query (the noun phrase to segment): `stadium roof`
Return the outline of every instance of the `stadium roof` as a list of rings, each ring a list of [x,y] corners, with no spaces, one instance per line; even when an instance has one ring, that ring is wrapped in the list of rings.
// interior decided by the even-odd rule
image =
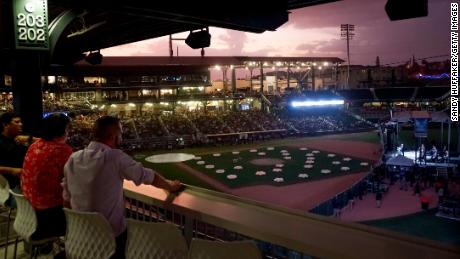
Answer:
[[[90,0],[48,0],[50,28],[59,23],[54,21],[60,21],[65,25],[65,29],[59,36],[56,47],[53,51],[54,60],[67,63],[77,60],[80,54],[87,51],[96,50],[147,39],[154,38],[186,31],[190,31],[212,26],[242,31],[260,33],[267,31],[273,31],[283,24],[288,21],[289,10],[322,4],[337,1],[335,0],[274,0],[270,1],[260,0],[248,1],[244,0],[222,1],[182,1],[178,0],[158,1],[132,0],[128,1]],[[9,1],[2,0],[2,5]]]

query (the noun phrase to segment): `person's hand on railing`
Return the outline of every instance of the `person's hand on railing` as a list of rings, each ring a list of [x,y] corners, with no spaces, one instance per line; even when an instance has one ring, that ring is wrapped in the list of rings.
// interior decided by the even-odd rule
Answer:
[[[8,174],[18,176],[22,173],[22,168],[18,168],[8,167],[0,166],[0,174]]]
[[[167,190],[172,193],[175,193],[180,191],[185,187],[181,182],[177,180],[171,181],[172,180],[167,180],[167,181],[169,184],[169,186]]]
[[[161,188],[171,193],[174,193],[180,191],[183,184],[180,181],[176,180],[170,180],[166,179],[162,176],[160,174],[156,174],[153,183],[152,181],[152,185],[156,187]]]

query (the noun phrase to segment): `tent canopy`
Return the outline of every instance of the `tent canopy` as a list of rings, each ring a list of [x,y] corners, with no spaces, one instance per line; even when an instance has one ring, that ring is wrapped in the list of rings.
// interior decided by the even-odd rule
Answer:
[[[403,156],[404,155],[399,155],[395,157],[393,157],[387,161],[386,165],[399,166],[403,166],[410,167],[414,165],[414,161],[413,160]]]

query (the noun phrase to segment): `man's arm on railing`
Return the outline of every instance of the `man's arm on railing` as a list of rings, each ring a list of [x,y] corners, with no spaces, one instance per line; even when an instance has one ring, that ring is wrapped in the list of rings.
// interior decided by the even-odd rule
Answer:
[[[6,174],[15,175],[19,176],[22,172],[22,168],[7,167],[1,166],[0,167],[0,174]]]
[[[182,184],[180,181],[176,180],[173,181],[165,179],[164,177],[157,173],[156,172],[154,179],[152,183],[153,186],[167,190],[170,192],[175,192],[179,191],[182,186]]]

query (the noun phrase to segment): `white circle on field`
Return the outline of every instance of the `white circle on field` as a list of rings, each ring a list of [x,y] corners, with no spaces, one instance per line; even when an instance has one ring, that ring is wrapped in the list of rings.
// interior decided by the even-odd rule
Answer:
[[[192,154],[182,153],[165,153],[167,154],[162,154],[150,156],[146,158],[145,157],[145,161],[152,163],[174,163],[187,161],[195,158],[196,157]]]

